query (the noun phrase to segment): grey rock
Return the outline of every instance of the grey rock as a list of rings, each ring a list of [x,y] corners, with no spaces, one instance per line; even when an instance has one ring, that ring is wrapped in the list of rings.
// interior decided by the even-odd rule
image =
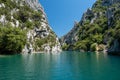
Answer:
[[[119,54],[120,56],[120,43],[118,39],[115,39],[113,43],[109,49],[108,48],[108,53],[111,54]]]
[[[72,44],[78,40],[78,34],[77,36],[79,29],[78,22],[75,22],[74,26],[71,30],[71,31],[61,38],[61,42],[62,46],[64,43],[71,44]]]
[[[110,29],[110,26],[112,22],[111,21],[113,20],[114,16],[114,11],[113,13],[114,9],[112,8],[108,8],[108,11],[107,9],[106,15],[108,19],[108,25]]]
[[[103,0],[102,5],[105,6],[109,6],[113,4],[118,3],[120,2],[120,0]]]
[[[94,14],[91,9],[88,9],[83,15],[81,21],[82,22],[86,21],[87,20],[91,20],[93,18]]]

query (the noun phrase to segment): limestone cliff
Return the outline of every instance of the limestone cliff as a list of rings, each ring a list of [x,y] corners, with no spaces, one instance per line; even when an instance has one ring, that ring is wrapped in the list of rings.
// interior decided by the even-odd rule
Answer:
[[[0,0],[0,12],[1,10],[0,16],[0,20],[1,26],[8,25],[14,27],[18,27],[22,30],[26,30],[26,36],[27,40],[25,46],[24,44],[24,49],[22,51],[23,53],[27,53],[44,52],[57,52],[61,51],[61,48],[58,38],[55,33],[54,33],[49,25],[48,20],[47,22],[47,17],[45,13],[43,8],[40,3],[39,0]]]
[[[120,52],[120,38],[119,34],[120,32],[120,0],[97,0],[92,7],[93,8],[88,9],[83,15],[80,21],[74,27],[69,33],[64,36],[63,36],[61,40],[63,44],[62,44],[64,49],[69,50],[92,51],[96,49],[96,43],[99,47],[99,45],[104,45],[104,49],[100,49],[100,51],[103,50],[110,52]]]

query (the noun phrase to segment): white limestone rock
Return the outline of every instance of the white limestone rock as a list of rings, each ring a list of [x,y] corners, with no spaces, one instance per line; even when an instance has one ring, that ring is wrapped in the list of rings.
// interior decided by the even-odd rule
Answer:
[[[0,6],[0,8],[3,7],[5,8],[5,4],[3,3],[1,3]]]

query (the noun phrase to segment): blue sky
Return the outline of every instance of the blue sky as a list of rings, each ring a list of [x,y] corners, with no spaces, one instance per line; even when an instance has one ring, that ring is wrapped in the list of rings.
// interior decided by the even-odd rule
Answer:
[[[70,31],[73,27],[75,21],[80,21],[81,18],[83,14],[87,9],[91,7],[96,0],[40,0],[40,2],[44,8],[45,11],[47,15],[49,23],[53,30],[58,36],[59,37],[63,36],[64,35]]]

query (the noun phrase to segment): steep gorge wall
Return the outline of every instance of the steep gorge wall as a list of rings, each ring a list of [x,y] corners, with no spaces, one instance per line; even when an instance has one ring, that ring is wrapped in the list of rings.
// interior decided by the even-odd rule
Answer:
[[[40,3],[39,0],[9,0],[3,1],[5,0],[0,0],[1,3],[0,4],[1,12],[4,12],[0,14],[0,23],[2,24],[1,26],[5,25],[9,25],[8,24],[13,27],[18,27],[22,30],[25,30],[27,32],[26,37],[27,38],[26,45],[23,46],[25,46],[23,50],[21,51],[24,53],[28,53],[45,52],[57,52],[61,51],[61,46],[59,42],[59,40],[55,33],[54,33],[49,25],[48,20],[47,22],[47,17],[45,13],[43,8]],[[5,12],[7,13],[4,13]]]
[[[96,50],[96,47],[99,47],[100,52],[101,50],[105,50],[109,52],[120,52],[120,39],[119,35],[120,31],[120,0],[97,0],[94,4],[92,8],[87,10],[83,15],[81,19],[78,24],[76,24],[72,30],[67,34],[61,38],[62,44],[64,49],[69,50],[91,51]],[[100,47],[101,45],[104,47]],[[73,34],[75,36],[72,36]],[[71,34],[72,32],[72,35]],[[67,37],[68,36],[70,37]]]

